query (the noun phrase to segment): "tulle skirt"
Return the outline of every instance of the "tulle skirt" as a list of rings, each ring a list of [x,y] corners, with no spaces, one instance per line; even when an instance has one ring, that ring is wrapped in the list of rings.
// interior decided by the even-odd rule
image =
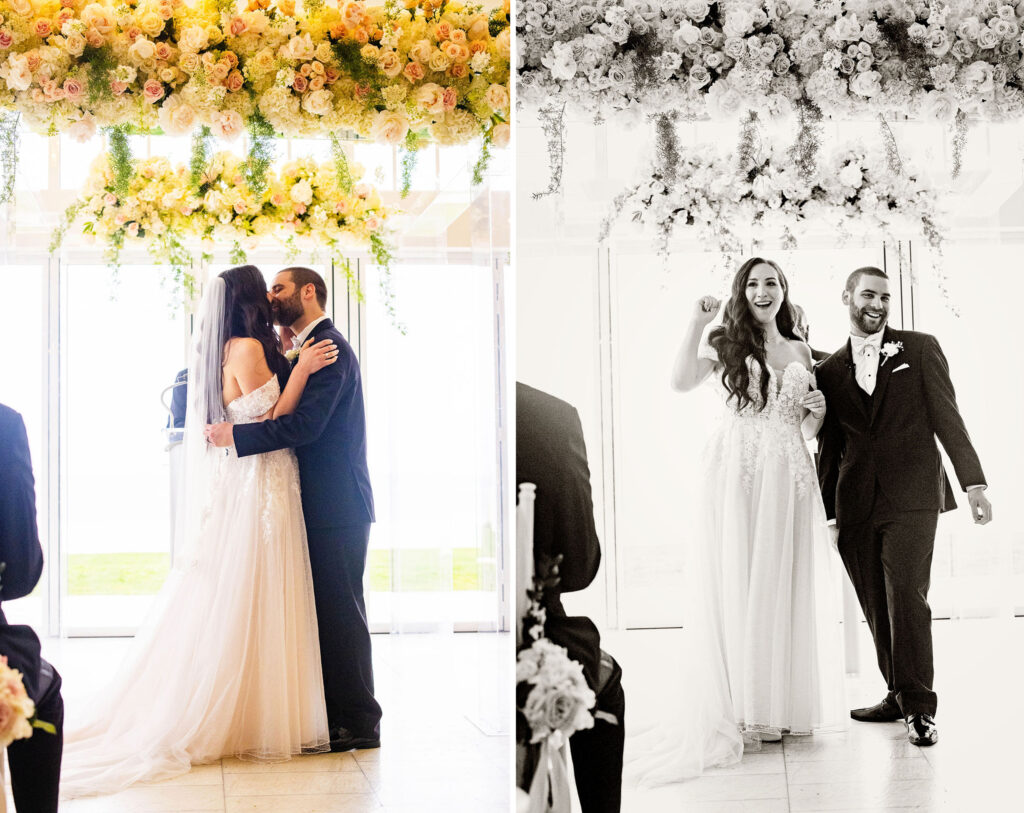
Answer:
[[[188,771],[190,766],[232,755],[247,759],[282,760],[305,749],[327,750],[329,741],[311,575],[295,459],[291,449],[238,459],[233,452],[217,461],[216,485],[203,509],[198,531],[177,560],[150,613],[107,689],[88,704],[89,720],[68,720],[61,783],[62,798],[115,792],[137,781],[166,779]]]
[[[707,768],[735,763],[762,738],[846,728],[841,617],[841,578],[837,553],[833,550],[812,462],[797,425],[731,416],[712,437],[707,448],[703,522],[687,540],[687,654],[684,674],[667,683],[666,723],[628,742],[632,771],[645,786],[697,777]]]

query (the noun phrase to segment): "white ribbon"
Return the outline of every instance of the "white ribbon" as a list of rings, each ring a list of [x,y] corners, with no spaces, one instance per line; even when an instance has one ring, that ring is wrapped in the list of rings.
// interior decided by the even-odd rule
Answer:
[[[541,745],[537,768],[531,783],[529,794],[530,803],[529,808],[530,813],[571,813],[568,770],[565,759],[564,748],[552,748],[549,739],[545,739]]]

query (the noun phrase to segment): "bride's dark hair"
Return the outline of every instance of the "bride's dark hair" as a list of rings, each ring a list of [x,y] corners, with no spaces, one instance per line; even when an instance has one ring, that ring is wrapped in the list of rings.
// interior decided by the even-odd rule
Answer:
[[[738,411],[755,402],[749,393],[750,375],[747,359],[751,356],[767,374],[767,363],[764,332],[751,313],[745,290],[752,269],[760,264],[766,264],[776,271],[783,293],[783,301],[776,318],[776,323],[781,335],[789,339],[802,340],[795,331],[795,316],[788,295],[788,284],[781,269],[775,262],[754,256],[742,264],[733,279],[730,297],[725,306],[722,325],[713,329],[709,335],[709,343],[716,350],[722,370],[721,375],[722,382],[729,394],[729,401],[735,398]],[[763,410],[768,400],[769,374],[760,375],[760,401],[758,409]]]
[[[263,276],[256,266],[245,265],[226,270],[219,275],[225,281],[224,326],[223,335],[226,340],[237,337],[253,338],[261,343],[268,368],[283,381],[289,372],[289,365],[282,352],[280,339],[273,327],[273,315],[267,296],[267,287]]]

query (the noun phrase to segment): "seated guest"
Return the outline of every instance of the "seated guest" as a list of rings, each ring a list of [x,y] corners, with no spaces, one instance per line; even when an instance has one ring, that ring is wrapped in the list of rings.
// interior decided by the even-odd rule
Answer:
[[[621,684],[621,669],[612,657],[600,649],[600,634],[590,618],[566,616],[559,593],[583,590],[595,579],[602,554],[594,523],[589,472],[582,428],[578,413],[569,403],[517,382],[516,409],[516,483],[535,483],[534,558],[538,568],[561,554],[559,587],[545,592],[546,636],[554,643],[567,649],[570,657],[582,665],[587,682],[597,697],[595,727],[577,732],[570,739],[575,781],[583,813],[616,813],[620,810],[624,736],[624,694]]]
[[[41,658],[39,639],[28,626],[7,624],[0,603],[0,654],[7,657],[9,666],[21,672],[27,694],[35,702],[37,719],[53,724],[57,731],[56,735],[36,729],[30,738],[14,741],[7,750],[13,796],[17,813],[52,813],[58,810],[58,794],[63,738],[63,701],[60,693],[61,678],[49,663]],[[24,597],[33,590],[42,573],[43,557],[36,522],[34,484],[26,430],[20,414],[0,403],[0,587],[0,602]]]

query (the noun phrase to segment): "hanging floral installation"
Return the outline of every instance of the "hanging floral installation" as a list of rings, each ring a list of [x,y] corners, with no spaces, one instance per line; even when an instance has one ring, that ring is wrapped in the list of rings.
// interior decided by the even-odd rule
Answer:
[[[805,177],[795,151],[753,143],[747,151],[742,148],[730,157],[722,157],[713,145],[704,145],[692,151],[661,156],[648,179],[626,191],[615,200],[613,216],[604,225],[605,236],[616,218],[629,213],[635,221],[656,225],[661,236],[661,253],[667,253],[670,237],[685,228],[724,254],[748,252],[752,242],[777,241],[786,249],[796,247],[799,237],[809,229],[828,232],[840,243],[859,238],[899,240],[908,236],[920,236],[937,254],[942,248],[936,221],[938,214],[938,192],[906,166],[902,174],[891,173],[885,152],[850,146],[821,161],[812,177]]]
[[[19,114],[35,132],[50,134],[64,132],[86,141],[101,127],[181,135],[205,126],[217,138],[233,139],[248,130],[254,141],[276,135],[312,137],[345,131],[413,152],[428,144],[453,145],[483,139],[482,153],[509,143],[510,3],[489,12],[452,0],[388,0],[383,6],[348,0],[330,6],[322,0],[308,0],[298,12],[294,0],[194,0],[141,0],[136,4],[110,0],[0,0],[0,108]]]
[[[59,248],[69,227],[81,221],[84,234],[106,246],[107,262],[116,269],[121,251],[131,242],[144,244],[157,263],[170,266],[174,279],[191,294],[196,281],[190,272],[196,261],[194,247],[210,250],[216,243],[232,245],[231,260],[236,263],[245,263],[245,251],[271,240],[281,241],[292,253],[304,249],[323,252],[348,274],[343,252],[354,248],[369,251],[386,275],[392,256],[386,226],[393,212],[383,205],[375,187],[361,181],[362,167],[346,162],[343,152],[332,162],[318,163],[310,159],[294,160],[265,175],[265,185],[256,192],[245,182],[246,160],[226,151],[209,156],[201,139],[197,139],[193,164],[176,166],[161,156],[132,163],[128,176],[119,176],[106,153],[97,158],[78,201],[68,209],[51,242],[51,252]]]
[[[895,116],[954,123],[954,176],[958,169],[968,120],[1019,120],[1024,113],[1024,3],[920,0],[737,0],[723,3],[704,0],[591,0],[582,4],[526,1],[517,16],[518,99],[532,107],[554,110],[564,107],[606,115],[627,109],[654,116],[674,111],[684,119],[735,117],[751,109],[771,118],[803,110],[802,125],[824,115],[842,119]],[[551,164],[555,176],[563,156],[559,153]]]

